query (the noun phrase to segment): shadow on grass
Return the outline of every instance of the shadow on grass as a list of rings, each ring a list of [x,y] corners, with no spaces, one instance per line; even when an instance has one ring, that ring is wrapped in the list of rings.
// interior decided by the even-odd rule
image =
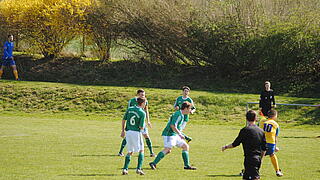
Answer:
[[[83,177],[88,176],[86,177],[93,176],[119,176],[116,174],[62,174],[58,176],[85,176]]]
[[[223,177],[228,178],[233,177],[238,178],[241,176],[239,175],[226,175],[222,174],[220,175],[207,175],[207,177],[214,177],[212,178],[217,177]]]
[[[299,139],[312,138],[316,138],[318,137],[314,137],[300,136],[284,136],[280,138],[289,138],[287,139],[294,138],[295,140],[295,138]]]
[[[109,156],[110,157],[115,157],[119,155],[114,154],[108,154],[94,155],[89,155],[85,154],[83,155],[73,155],[73,157],[105,157]]]

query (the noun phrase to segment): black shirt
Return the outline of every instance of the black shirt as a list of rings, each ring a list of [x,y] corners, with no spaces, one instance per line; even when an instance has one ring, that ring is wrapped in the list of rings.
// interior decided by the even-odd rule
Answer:
[[[244,154],[247,158],[247,156],[252,156],[261,155],[262,151],[266,151],[266,144],[265,135],[262,129],[260,128],[256,125],[250,125],[240,130],[238,137],[235,139],[233,143],[232,142],[233,147],[239,146],[241,142],[242,143]]]
[[[265,109],[269,109],[270,111],[271,107],[271,102],[274,106],[275,105],[275,101],[274,92],[272,89],[269,91],[265,91],[267,90],[262,91],[260,95],[259,107]]]

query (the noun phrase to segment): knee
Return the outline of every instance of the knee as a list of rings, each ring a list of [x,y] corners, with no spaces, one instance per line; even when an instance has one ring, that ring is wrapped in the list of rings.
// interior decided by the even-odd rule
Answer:
[[[188,144],[184,144],[182,147],[183,150],[188,151],[189,151],[189,145]]]

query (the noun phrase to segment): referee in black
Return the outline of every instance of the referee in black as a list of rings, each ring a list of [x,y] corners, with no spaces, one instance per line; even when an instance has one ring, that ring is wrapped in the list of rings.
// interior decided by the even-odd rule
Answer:
[[[274,92],[271,88],[271,83],[268,81],[266,81],[265,84],[265,90],[261,92],[260,97],[259,105],[260,111],[263,115],[267,117],[268,112],[270,111],[272,107],[276,107]]]
[[[247,112],[246,117],[247,120],[249,125],[248,126],[241,129],[238,136],[234,141],[233,143],[222,147],[222,151],[227,150],[225,149],[233,148],[240,145],[242,143],[245,158],[244,159],[244,164],[245,170],[243,175],[243,179],[248,180],[258,180],[260,179],[259,170],[261,165],[262,159],[265,154],[266,150],[266,143],[265,136],[263,130],[256,125],[255,124],[257,117],[255,111],[251,110]]]

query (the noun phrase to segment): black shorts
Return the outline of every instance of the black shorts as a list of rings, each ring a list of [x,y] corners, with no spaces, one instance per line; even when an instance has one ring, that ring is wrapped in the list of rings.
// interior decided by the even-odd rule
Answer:
[[[243,175],[243,179],[250,180],[256,179],[260,179],[259,168],[260,170],[261,164],[261,157],[259,156],[255,156],[251,157],[245,157],[244,164],[245,170]]]

